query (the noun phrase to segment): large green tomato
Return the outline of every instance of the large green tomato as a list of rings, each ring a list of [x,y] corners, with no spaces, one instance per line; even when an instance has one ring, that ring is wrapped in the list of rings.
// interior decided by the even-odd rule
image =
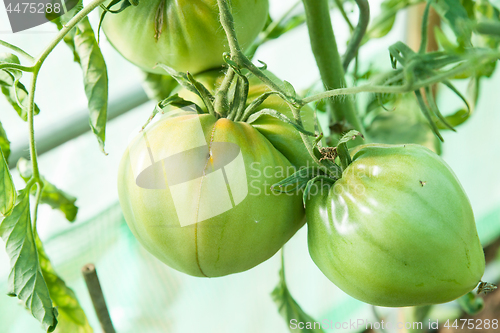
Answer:
[[[329,279],[346,293],[362,301],[379,306],[399,307],[443,303],[453,300],[469,292],[479,283],[485,268],[484,254],[476,230],[473,213],[468,198],[453,172],[438,155],[419,145],[392,145],[373,144],[357,147],[351,163],[339,181],[329,188],[323,187],[326,192],[311,197],[306,206],[308,225],[308,239],[310,255],[316,264]]]
[[[297,168],[316,165],[315,164],[305,146],[298,131],[292,126],[270,115],[263,115],[251,124],[252,126],[265,136],[273,145],[277,149]],[[269,109],[277,111],[283,114],[291,120],[294,120],[293,114],[288,106],[281,97],[271,94],[257,110]],[[194,77],[213,93],[221,84],[224,77],[222,71],[210,71],[198,75]],[[257,78],[253,75],[249,80],[250,86],[247,101],[247,105],[263,94],[271,90]],[[309,106],[305,106],[300,111],[304,129],[314,133],[314,125],[315,121],[314,112]],[[173,92],[181,97],[194,103],[204,108],[203,102],[199,96],[186,89],[183,88]],[[265,74],[277,84],[282,85],[282,81],[270,72],[265,70]]]
[[[154,68],[158,62],[171,67],[180,72],[198,73],[212,68],[221,67],[224,63],[222,53],[229,51],[225,33],[219,21],[219,13],[217,0],[140,0],[138,6],[130,6],[120,13],[116,14],[106,13],[102,26],[109,41],[124,57],[144,70],[155,73],[166,74],[161,68]],[[265,25],[268,15],[268,0],[232,0],[231,4],[237,37],[243,49],[248,47],[254,40]]]
[[[218,119],[208,114],[200,115],[195,113],[181,112],[176,115],[167,114],[139,134],[128,147],[120,163],[118,181],[119,197],[125,218],[132,232],[144,247],[166,264],[178,270],[194,276],[216,277],[248,270],[274,255],[305,222],[305,214],[299,193],[279,194],[271,191],[269,187],[295,171],[289,161],[258,131],[247,123],[235,122],[224,118]]]

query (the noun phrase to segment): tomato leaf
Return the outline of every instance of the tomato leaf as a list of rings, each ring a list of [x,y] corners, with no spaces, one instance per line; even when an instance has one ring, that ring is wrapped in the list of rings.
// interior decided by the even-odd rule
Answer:
[[[88,99],[88,106],[90,114],[90,125],[93,132],[96,136],[103,152],[104,152],[105,134],[107,118],[108,86],[108,81],[106,65],[102,54],[97,43],[96,39],[88,18],[86,18],[79,23],[74,37],[75,53],[79,56],[84,78],[85,91]]]
[[[376,17],[373,20],[367,31],[367,35],[364,40],[368,40],[368,38],[380,38],[388,34],[391,30],[395,22],[396,16],[399,11],[408,7],[415,4],[420,3],[425,1],[423,0],[385,0],[381,5],[381,13]]]
[[[164,70],[183,87],[201,97],[200,94],[196,88],[191,82],[188,77],[186,73],[178,72],[174,69],[166,65],[160,63],[156,65]]]
[[[16,193],[14,185],[9,169],[8,164],[5,158],[4,159],[3,149],[0,149],[0,215],[6,216],[10,214],[15,204],[16,198]]]
[[[22,71],[11,69],[0,70],[0,89],[10,105],[12,106],[21,118],[25,121],[27,121],[27,113],[28,109],[27,105],[28,99],[28,92],[24,85],[19,81],[22,75]],[[0,53],[0,63],[7,63],[20,64],[19,58],[15,55],[8,53]],[[35,103],[34,113],[37,114],[41,111]]]
[[[297,94],[295,89],[292,84],[285,80],[284,79],[283,83],[286,94],[291,97],[296,98]]]
[[[472,33],[471,22],[467,12],[463,5],[459,1],[455,0],[428,0],[436,11],[440,16],[451,28],[455,34],[460,45],[467,46],[471,46],[471,39]]]
[[[252,58],[259,47],[265,43],[271,40],[276,39],[290,31],[296,28],[302,26],[306,22],[306,18],[304,8],[302,7],[298,10],[296,10],[301,1],[298,1],[280,18],[276,20],[272,20],[270,16],[266,25],[264,31],[260,33],[258,37],[252,45],[247,49],[246,53],[249,58]]]
[[[459,304],[464,311],[470,315],[474,315],[480,312],[484,307],[484,301],[481,297],[477,297],[473,292],[470,292],[465,295],[457,299],[458,304]]]
[[[71,222],[75,221],[78,212],[78,208],[75,204],[76,198],[59,189],[43,177],[42,178],[44,185],[43,191],[41,197],[41,203],[50,205],[53,209],[57,209],[64,213],[67,220]],[[22,178],[27,182],[32,176],[32,170],[31,163],[22,157],[18,162],[17,167]],[[35,190],[31,192],[35,195]]]
[[[0,148],[2,151],[4,155],[5,160],[8,162],[11,150],[10,149],[10,142],[7,137],[7,135],[3,127],[1,121],[0,124]]]
[[[108,95],[108,82],[107,69],[104,58],[96,40],[95,35],[88,18],[85,18],[63,39],[73,52],[75,62],[79,63],[83,72],[85,92],[88,100],[89,116],[89,124],[98,141],[101,148],[104,153],[106,123],[107,121]],[[81,1],[77,6],[64,15],[53,21],[57,26],[59,30],[77,13],[82,9]]]
[[[302,309],[292,296],[287,286],[284,273],[284,264],[280,270],[280,280],[277,286],[273,291],[271,295],[274,301],[277,305],[280,313],[287,323],[290,331],[298,333],[318,333],[325,332],[320,328],[306,328],[306,326],[302,329],[293,327],[292,323],[310,323],[314,324],[315,320],[302,310]]]
[[[171,93],[178,85],[176,81],[172,77],[165,75],[143,72],[144,76],[143,87],[148,97],[152,100],[160,101],[168,97]]]
[[[57,275],[44,249],[41,241],[36,234],[36,245],[39,257],[41,271],[48,287],[50,296],[55,307],[57,307],[58,313],[58,323],[57,330],[61,332],[92,333],[93,331],[88,322],[87,318],[72,289],[68,287],[62,279]]]
[[[48,332],[53,332],[57,324],[57,309],[53,307],[48,288],[41,271],[31,222],[29,198],[25,189],[19,193],[18,201],[11,214],[2,221],[0,225],[0,235],[6,243],[6,250],[10,260],[12,268],[8,278],[9,284],[9,295],[18,297],[31,312],[34,317],[41,322],[43,326]]]

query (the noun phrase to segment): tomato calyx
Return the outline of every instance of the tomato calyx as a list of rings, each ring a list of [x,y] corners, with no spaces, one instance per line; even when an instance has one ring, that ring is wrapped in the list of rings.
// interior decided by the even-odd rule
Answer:
[[[342,174],[352,162],[352,160],[347,145],[348,142],[355,139],[358,135],[363,137],[361,133],[355,130],[351,130],[343,135],[335,147],[319,147],[322,138],[322,134],[317,138],[314,145],[321,156],[319,160],[323,165],[307,167],[300,169],[292,175],[277,183],[272,185],[271,189],[278,192],[289,193],[293,191],[299,191],[303,189],[303,203],[305,208],[305,206],[312,188],[318,185],[315,183],[320,182],[320,187],[334,185],[336,181],[342,178]],[[340,162],[340,167],[336,162],[337,157]]]
[[[170,105],[179,108],[188,108],[195,111],[199,114],[208,113],[212,115],[217,119],[224,118],[237,122],[244,122],[251,124],[264,115],[268,115],[294,127],[298,131],[306,135],[314,137],[319,137],[316,134],[306,130],[302,125],[292,120],[282,113],[278,111],[270,109],[261,109],[261,105],[272,95],[277,95],[284,98],[282,93],[274,91],[267,91],[255,99],[248,105],[247,104],[250,88],[249,79],[250,73],[244,73],[237,67],[228,60],[229,67],[223,82],[214,94],[200,82],[190,73],[177,72],[172,68],[163,64],[156,65],[163,69],[179,83],[179,85],[200,97],[205,107],[206,111],[191,101],[186,100],[175,94],[164,99],[157,104],[152,114],[142,129],[146,127],[158,113],[164,113],[164,109]]]

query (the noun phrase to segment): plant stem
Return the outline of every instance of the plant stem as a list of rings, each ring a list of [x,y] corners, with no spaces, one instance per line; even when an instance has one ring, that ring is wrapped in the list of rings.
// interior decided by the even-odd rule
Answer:
[[[30,137],[30,156],[33,167],[33,177],[37,182],[40,178],[37,159],[36,144],[34,134],[34,105],[36,85],[39,72],[45,60],[48,56],[64,37],[84,18],[93,10],[107,0],[94,0],[79,12],[69,21],[67,25],[62,28],[54,39],[35,60],[32,68],[33,76],[31,82],[29,93],[28,116],[28,122]]]
[[[367,0],[355,0],[358,7],[360,11],[358,24],[355,29],[343,58],[343,67],[344,71],[346,71],[350,63],[356,56],[368,26],[370,18],[370,10],[369,5]]]
[[[244,55],[238,42],[234,26],[234,20],[227,2],[227,0],[217,0],[220,13],[220,21],[225,31],[230,49],[231,56],[231,60],[235,62],[239,66],[247,69],[258,78],[272,90],[280,92],[285,96],[287,96],[283,89],[280,86],[270,79],[256,66]]]
[[[91,12],[96,8],[105,2],[107,0],[93,0],[72,18],[59,32],[55,38],[44,50],[36,59],[35,65],[41,65],[43,62],[52,51],[67,34],[69,32],[84,18]]]
[[[221,85],[217,91],[215,98],[214,105],[215,112],[219,114],[223,117],[227,117],[229,111],[228,92],[231,85],[235,76],[235,72],[233,68],[229,67],[223,81]]]
[[[34,127],[34,107],[35,103],[34,103],[36,84],[37,79],[40,66],[36,67],[34,71],[28,96],[29,100],[28,105],[28,111],[27,115],[28,121],[30,142],[29,146],[30,150],[30,158],[32,163],[33,169],[33,177],[37,182],[40,177],[38,166],[36,148],[35,134]]]
[[[338,51],[335,37],[332,26],[328,3],[328,0],[303,0],[305,8],[308,27],[312,50],[314,54],[324,85],[327,90],[342,88],[346,86],[342,61]],[[329,99],[328,103],[333,122],[341,122],[346,121],[364,135],[365,131],[356,113],[353,101],[349,98],[344,99]]]
[[[32,72],[35,70],[34,67],[30,67],[24,66],[18,64],[10,63],[3,63],[1,64],[0,65],[0,70],[7,69],[14,69],[26,72]]]
[[[18,53],[23,56],[30,61],[34,62],[34,58],[26,52],[20,48],[16,46],[2,40],[0,40],[0,45],[4,46]]]

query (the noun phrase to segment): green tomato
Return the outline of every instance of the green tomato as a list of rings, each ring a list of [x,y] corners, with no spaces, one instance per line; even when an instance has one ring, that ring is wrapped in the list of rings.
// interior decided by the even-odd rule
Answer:
[[[138,6],[130,6],[120,13],[116,14],[107,13],[102,24],[103,30],[111,44],[127,59],[144,70],[155,73],[166,74],[160,67],[154,68],[158,62],[169,66],[180,72],[198,73],[213,68],[220,67],[224,64],[223,53],[229,51],[226,35],[219,21],[219,13],[217,0],[163,0],[140,0]],[[231,3],[236,32],[240,45],[244,49],[252,43],[264,26],[268,17],[268,0],[232,0]]]
[[[370,144],[358,147],[354,150],[353,162],[346,169],[341,179],[330,188],[322,187],[324,193],[313,196],[307,201],[306,212],[308,224],[308,241],[310,254],[315,263],[330,280],[346,293],[364,302],[380,306],[397,307],[444,303],[455,299],[469,292],[479,283],[485,269],[485,258],[476,230],[473,213],[468,198],[453,172],[440,157],[423,146],[411,144],[405,145]]]
[[[297,168],[316,165],[306,148],[298,131],[292,126],[270,115],[262,115],[255,121],[250,124],[266,137],[272,144],[277,149]],[[282,98],[276,95],[271,95],[260,106],[258,110],[268,109],[275,110],[283,114],[291,120],[295,120],[293,114],[289,107]],[[210,71],[197,75],[195,78],[207,88],[213,94],[223,81],[224,75],[221,71]],[[250,86],[247,101],[247,105],[263,94],[272,91],[255,76],[251,76],[249,80]],[[314,112],[310,107],[306,105],[300,111],[303,127],[310,132],[315,132],[315,119]],[[173,92],[205,109],[204,103],[198,95],[184,88],[181,88]],[[283,85],[282,81],[269,71],[264,71],[267,76],[279,85]]]
[[[280,194],[271,191],[270,186],[294,172],[294,167],[261,133],[248,124],[229,120],[224,118],[218,119],[208,114],[200,115],[188,112],[181,112],[176,115],[165,114],[159,121],[150,125],[133,140],[126,150],[119,168],[118,183],[119,197],[125,218],[132,232],[144,247],[166,264],[182,272],[199,277],[217,277],[248,270],[271,257],[284,245],[305,222],[305,213],[298,193]]]

